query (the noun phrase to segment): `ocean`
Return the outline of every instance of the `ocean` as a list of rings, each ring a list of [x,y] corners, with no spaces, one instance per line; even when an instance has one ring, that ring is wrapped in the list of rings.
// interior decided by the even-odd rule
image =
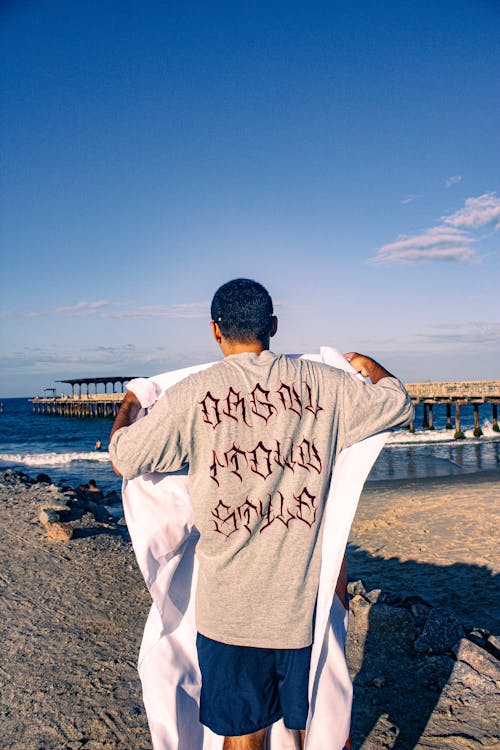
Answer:
[[[111,468],[107,450],[111,419],[58,417],[33,414],[31,405],[26,398],[8,398],[3,400],[4,412],[0,416],[0,470],[11,468],[23,471],[33,477],[40,473],[48,474],[54,481],[76,485],[87,482],[93,478],[104,491],[120,490],[121,482]],[[466,440],[455,441],[453,437],[454,430],[445,430],[445,405],[434,405],[434,431],[422,431],[422,407],[418,406],[415,420],[416,432],[411,435],[407,429],[394,430],[368,478],[370,482],[413,478],[447,476],[493,469],[500,470],[500,434],[493,431],[491,405],[485,404],[479,407],[480,421],[484,434],[481,438],[473,438],[473,406],[464,406],[461,410],[461,421]],[[93,447],[98,439],[102,441],[102,451],[95,451]]]

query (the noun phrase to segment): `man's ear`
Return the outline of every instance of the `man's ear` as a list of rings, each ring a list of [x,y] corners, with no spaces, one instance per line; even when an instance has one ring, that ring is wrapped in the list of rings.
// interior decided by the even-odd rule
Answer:
[[[269,336],[272,337],[277,333],[278,327],[278,321],[277,317],[273,314],[271,321],[271,326]]]
[[[214,321],[210,321],[210,326],[214,340],[220,345],[222,340],[222,335],[218,324]]]

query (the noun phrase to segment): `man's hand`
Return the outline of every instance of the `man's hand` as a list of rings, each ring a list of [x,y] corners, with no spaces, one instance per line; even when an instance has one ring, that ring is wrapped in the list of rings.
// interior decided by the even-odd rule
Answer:
[[[365,377],[370,377],[371,381],[375,384],[384,377],[395,377],[378,363],[368,356],[355,352],[349,352],[344,355],[354,369]]]
[[[128,391],[123,400],[118,413],[113,424],[110,435],[110,441],[117,430],[123,427],[128,426],[135,421],[141,408],[140,402],[132,391]],[[112,464],[115,473],[121,476],[121,472]]]

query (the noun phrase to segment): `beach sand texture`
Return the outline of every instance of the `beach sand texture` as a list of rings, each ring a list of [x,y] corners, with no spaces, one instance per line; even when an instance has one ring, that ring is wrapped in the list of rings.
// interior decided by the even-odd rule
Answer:
[[[452,608],[463,625],[482,629],[476,636],[485,643],[489,633],[499,634],[498,545],[495,538],[500,501],[499,474],[488,473],[428,481],[388,483],[365,489],[349,541],[349,580],[363,579],[366,591],[353,595],[348,654],[355,685],[352,740],[354,750],[429,748],[458,750],[498,748],[494,716],[495,680],[493,646],[485,653],[486,667],[479,671],[454,658],[453,653],[416,653],[415,644],[430,610],[425,603]],[[117,525],[97,522],[88,514],[75,523],[75,536],[68,542],[49,541],[36,513],[40,505],[61,491],[48,485],[5,482],[0,477],[0,553],[1,575],[0,634],[3,656],[0,668],[1,748],[16,750],[146,750],[151,747],[136,668],[140,640],[150,601],[125,533]]]

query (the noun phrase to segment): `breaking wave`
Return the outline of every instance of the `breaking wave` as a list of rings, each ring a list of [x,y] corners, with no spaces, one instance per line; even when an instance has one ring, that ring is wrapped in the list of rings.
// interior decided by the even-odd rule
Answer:
[[[428,430],[416,429],[415,433],[411,433],[406,429],[401,429],[390,433],[386,443],[387,448],[399,446],[406,446],[419,444],[452,443],[458,442],[454,439],[455,428],[450,430],[442,429]],[[472,428],[462,430],[468,442],[479,441],[484,441],[485,438],[500,439],[500,433],[493,431],[492,424],[489,420],[485,420],[481,425],[483,436],[475,439]]]
[[[101,452],[78,452],[58,453],[54,452],[38,453],[4,453],[0,454],[0,466],[12,464],[30,466],[60,466],[82,461],[102,463],[110,463],[109,452],[103,451]]]

